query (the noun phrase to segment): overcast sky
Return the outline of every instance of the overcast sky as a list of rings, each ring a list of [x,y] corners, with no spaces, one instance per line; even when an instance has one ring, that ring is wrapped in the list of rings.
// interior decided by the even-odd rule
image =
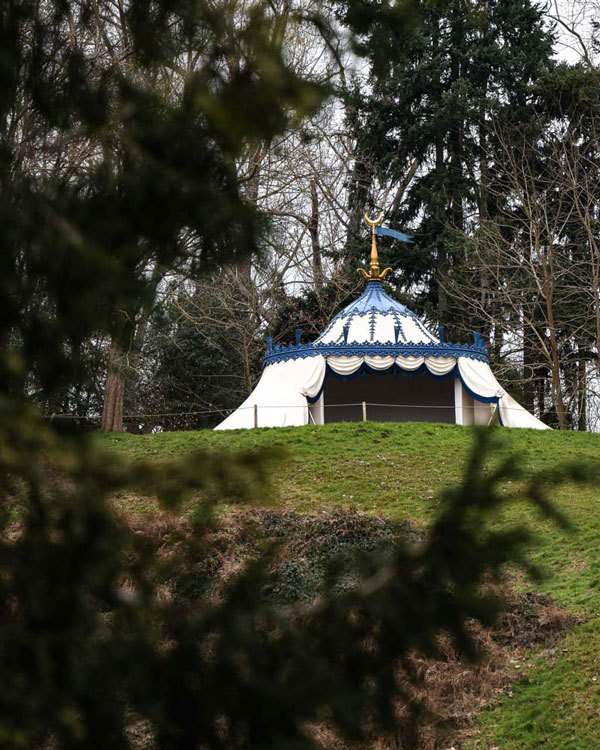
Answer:
[[[557,53],[560,58],[574,63],[581,59],[583,53],[582,44],[584,44],[590,56],[594,55],[591,49],[591,19],[597,18],[600,10],[600,2],[596,0],[547,0],[549,21],[558,17],[562,23],[556,23],[556,28],[558,40]],[[574,33],[570,33],[565,26],[574,30],[581,40]]]

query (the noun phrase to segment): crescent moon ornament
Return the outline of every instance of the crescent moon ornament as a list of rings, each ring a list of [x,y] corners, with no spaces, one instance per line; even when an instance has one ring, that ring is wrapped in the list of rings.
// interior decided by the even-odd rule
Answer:
[[[364,269],[358,269],[358,272],[368,281],[382,281],[391,270],[387,268],[382,271],[380,271],[376,237],[376,227],[382,223],[383,217],[383,211],[373,218],[366,211],[364,217],[366,224],[371,227],[372,233],[372,240],[370,268],[368,272]]]
[[[378,216],[374,218],[370,217],[368,212],[365,212],[364,218],[366,223],[373,229],[381,224],[383,219],[383,212],[380,212]]]

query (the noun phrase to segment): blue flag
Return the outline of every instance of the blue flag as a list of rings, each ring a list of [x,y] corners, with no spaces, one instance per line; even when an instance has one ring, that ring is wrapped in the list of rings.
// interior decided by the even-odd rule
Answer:
[[[377,226],[374,232],[378,235],[390,236],[403,242],[410,243],[413,241],[412,236],[381,226]]]

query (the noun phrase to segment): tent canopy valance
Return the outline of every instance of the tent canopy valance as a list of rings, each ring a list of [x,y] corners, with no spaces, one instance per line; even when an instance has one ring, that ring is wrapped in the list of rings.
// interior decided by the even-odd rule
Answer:
[[[416,372],[424,369],[429,373],[435,376],[445,376],[452,372],[456,366],[458,360],[453,357],[395,356],[373,356],[369,355],[361,356],[326,356],[326,363],[333,373],[343,376],[351,376],[360,371],[384,372],[397,368],[408,373]]]
[[[313,344],[299,344],[288,346],[274,346],[268,341],[264,362],[265,366],[288,360],[320,356],[347,358],[347,357],[400,358],[407,360],[418,358],[422,359],[443,359],[465,357],[485,362],[489,362],[487,350],[476,333],[475,337],[476,343],[472,345],[460,344],[451,344],[443,342],[432,342],[428,344],[417,344],[410,342],[401,345],[388,343],[372,342],[351,345],[334,343],[328,344],[317,342]]]

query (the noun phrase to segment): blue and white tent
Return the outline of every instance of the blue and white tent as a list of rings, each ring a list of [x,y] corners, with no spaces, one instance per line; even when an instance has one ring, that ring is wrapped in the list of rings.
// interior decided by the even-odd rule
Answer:
[[[445,342],[442,328],[436,337],[418,316],[386,293],[381,283],[389,268],[380,273],[374,231],[370,272],[362,271],[368,282],[363,294],[334,317],[314,343],[302,344],[298,332],[296,345],[284,347],[268,345],[262,377],[251,394],[238,409],[217,426],[219,430],[243,428],[289,426],[368,419],[378,421],[420,421],[462,424],[489,424],[495,419],[504,426],[543,429],[549,428],[517,403],[499,384],[490,368],[487,350],[477,333],[472,344],[454,344]]]

